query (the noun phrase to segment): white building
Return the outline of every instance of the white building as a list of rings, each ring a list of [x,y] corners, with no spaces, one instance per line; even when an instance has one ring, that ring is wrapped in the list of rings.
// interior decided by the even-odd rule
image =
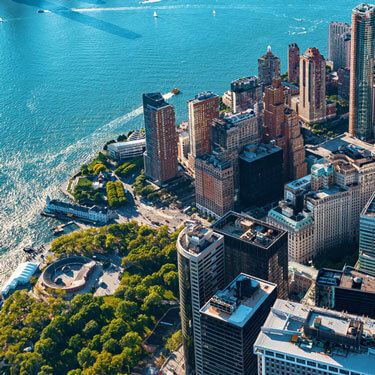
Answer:
[[[373,375],[375,370],[375,320],[314,307],[308,307],[302,304],[277,299],[254,345],[254,352],[258,357],[258,375],[294,374],[313,375]]]
[[[130,141],[112,143],[107,146],[107,148],[110,158],[114,160],[119,160],[119,161],[140,156],[142,156],[145,150],[146,146],[146,142],[145,138],[141,138],[143,139],[138,139]]]
[[[284,200],[280,202],[279,206],[269,211],[267,220],[274,225],[288,231],[288,247],[289,259],[301,263],[306,263],[325,251],[336,246],[352,244],[358,241],[359,235],[359,217],[362,209],[375,190],[375,151],[373,146],[344,134],[321,145],[307,148],[316,156],[324,159],[311,167],[311,175],[286,185],[284,192]]]
[[[216,291],[224,286],[224,236],[213,231],[198,224],[187,227],[180,233],[177,242],[178,266],[179,278],[181,321],[184,344],[185,366],[187,375],[195,369],[197,375],[203,375],[200,311],[201,307],[213,296]]]

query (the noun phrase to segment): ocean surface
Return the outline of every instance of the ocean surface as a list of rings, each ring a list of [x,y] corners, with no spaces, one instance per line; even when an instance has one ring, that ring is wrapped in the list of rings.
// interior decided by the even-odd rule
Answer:
[[[257,73],[257,59],[270,44],[273,50],[282,60],[282,71],[286,70],[287,43],[297,42],[302,50],[315,46],[326,56],[328,23],[333,20],[350,22],[351,10],[358,1],[346,0],[207,0],[165,0],[150,4],[142,4],[134,0],[0,0],[0,16],[4,21],[0,25],[0,285],[24,258],[22,247],[47,243],[53,238],[51,229],[57,222],[40,216],[47,194],[53,197],[59,196],[61,185],[80,164],[88,160],[102,147],[103,143],[117,135],[142,126],[141,93],[149,91],[169,92],[173,87],[179,87],[183,93],[169,100],[175,105],[178,122],[186,119],[186,101],[199,91],[210,90],[220,94],[229,88],[230,80]],[[50,13],[38,14],[37,9],[47,9]],[[152,17],[155,9],[160,17]]]

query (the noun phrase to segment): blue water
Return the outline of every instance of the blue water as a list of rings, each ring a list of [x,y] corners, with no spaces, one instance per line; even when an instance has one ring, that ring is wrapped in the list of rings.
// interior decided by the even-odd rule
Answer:
[[[0,23],[0,254],[0,281],[22,257],[22,246],[37,245],[51,240],[51,228],[55,223],[39,215],[47,194],[54,196],[59,193],[59,187],[80,164],[90,158],[106,140],[129,129],[142,126],[141,94],[146,91],[159,91],[166,93],[176,86],[182,89],[182,94],[170,100],[176,107],[178,121],[186,119],[186,101],[200,90],[212,90],[220,94],[228,89],[230,81],[241,76],[256,74],[258,56],[264,53],[268,44],[272,45],[273,51],[283,59],[282,71],[286,71],[286,51],[289,42],[297,42],[302,49],[316,45],[325,55],[327,50],[327,27],[330,20],[349,21],[351,9],[357,2],[350,0],[334,0],[328,3],[324,0],[196,0],[190,1],[166,0],[146,6],[132,0],[0,0],[0,16],[6,22]],[[48,14],[37,14],[39,8],[51,10]],[[152,16],[155,8],[160,16],[156,20]]]

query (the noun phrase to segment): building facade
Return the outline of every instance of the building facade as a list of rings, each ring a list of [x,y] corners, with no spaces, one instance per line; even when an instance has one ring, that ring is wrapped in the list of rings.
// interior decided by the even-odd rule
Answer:
[[[332,22],[329,24],[328,47],[328,59],[333,63],[333,67],[336,72],[341,68],[350,68],[350,57],[351,35],[351,28],[349,24],[342,22]]]
[[[299,82],[299,73],[300,55],[300,51],[298,46],[297,43],[290,43],[288,47],[288,81],[291,83],[298,84]]]
[[[280,60],[277,56],[273,54],[271,47],[272,46],[268,46],[266,54],[262,55],[258,60],[258,74],[259,82],[263,88],[272,84],[273,77],[280,77]]]
[[[285,231],[277,229],[266,223],[238,213],[230,212],[217,221],[213,226],[214,231],[224,236],[225,256],[225,270],[227,283],[232,280],[240,273],[243,272],[277,284],[278,288],[278,295],[287,298],[288,292],[288,266],[287,243],[287,235]]]
[[[129,141],[123,142],[118,142],[109,144],[107,148],[110,158],[114,160],[120,161],[131,158],[142,156],[145,150],[146,146],[146,141],[143,137],[143,139]]]
[[[144,119],[146,139],[146,149],[144,156],[145,175],[153,180],[158,184],[162,184],[169,180],[173,179],[177,175],[178,163],[177,157],[178,153],[177,148],[177,139],[174,107],[166,102],[160,93],[148,93],[143,95],[143,101]]]
[[[309,124],[317,122],[323,122],[326,118],[326,63],[323,57],[317,48],[309,48],[300,58],[300,82],[299,80],[300,94],[298,108],[298,115],[304,122]]]
[[[283,191],[283,153],[281,148],[277,146],[273,143],[267,144],[252,144],[245,147],[239,158],[240,202],[243,209],[254,207],[261,207],[272,202],[278,201],[282,195]]]
[[[344,99],[349,102],[350,86],[350,69],[348,68],[341,68],[337,70],[338,80],[338,96],[343,99]]]
[[[196,207],[202,212],[213,217],[218,218],[234,208],[234,185],[233,168],[230,162],[231,161],[221,160],[213,153],[211,154],[207,154],[197,158],[195,162],[195,185]]]
[[[262,99],[262,91],[258,81],[258,77],[254,76],[244,77],[231,82],[231,107],[232,113],[237,113],[246,111],[252,109],[259,113],[261,109],[260,106]]]
[[[203,369],[204,375],[252,375],[256,373],[257,365],[257,359],[252,348],[261,327],[265,321],[269,311],[277,297],[277,285],[242,273],[235,278],[227,287],[217,292],[201,309],[201,322]]]
[[[375,6],[368,4],[360,4],[352,10],[352,29],[350,87],[349,120],[349,133],[358,138],[364,140],[374,140],[373,100],[373,88],[374,58],[375,16]]]
[[[200,318],[200,309],[218,290],[224,286],[224,247],[223,236],[197,223],[187,227],[179,234],[177,242],[178,269],[179,275],[181,327],[182,329],[186,374],[203,374],[201,331]]]
[[[369,273],[371,275],[375,276],[375,192],[366,205],[361,213],[360,218],[359,250],[359,268],[361,271]]]
[[[315,281],[315,304],[319,307],[323,307],[340,311],[344,311],[352,314],[368,316],[375,319],[375,277],[371,276],[366,273],[357,270],[352,267],[345,266],[342,271],[324,268],[320,269]]]
[[[258,375],[294,374],[313,375],[332,375],[336,374],[351,375],[369,375],[374,373],[374,360],[375,346],[374,333],[375,321],[357,316],[315,307],[308,307],[302,304],[279,299],[275,303],[254,345],[254,352],[258,358]]]
[[[211,92],[202,92],[193,99],[188,102],[188,122],[190,142],[190,152],[188,158],[188,164],[191,171],[194,175],[195,169],[195,159],[198,157],[211,152],[211,129],[212,121],[219,116],[219,97],[215,94]]]

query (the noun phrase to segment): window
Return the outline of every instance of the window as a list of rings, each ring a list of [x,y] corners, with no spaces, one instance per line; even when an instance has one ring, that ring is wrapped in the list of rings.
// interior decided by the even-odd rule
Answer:
[[[338,369],[334,367],[330,366],[329,365],[329,370],[333,372],[337,372],[338,374]]]
[[[286,360],[290,361],[295,362],[295,358],[294,357],[286,356]]]
[[[305,360],[304,360],[297,358],[297,363],[304,364],[305,364]]]

